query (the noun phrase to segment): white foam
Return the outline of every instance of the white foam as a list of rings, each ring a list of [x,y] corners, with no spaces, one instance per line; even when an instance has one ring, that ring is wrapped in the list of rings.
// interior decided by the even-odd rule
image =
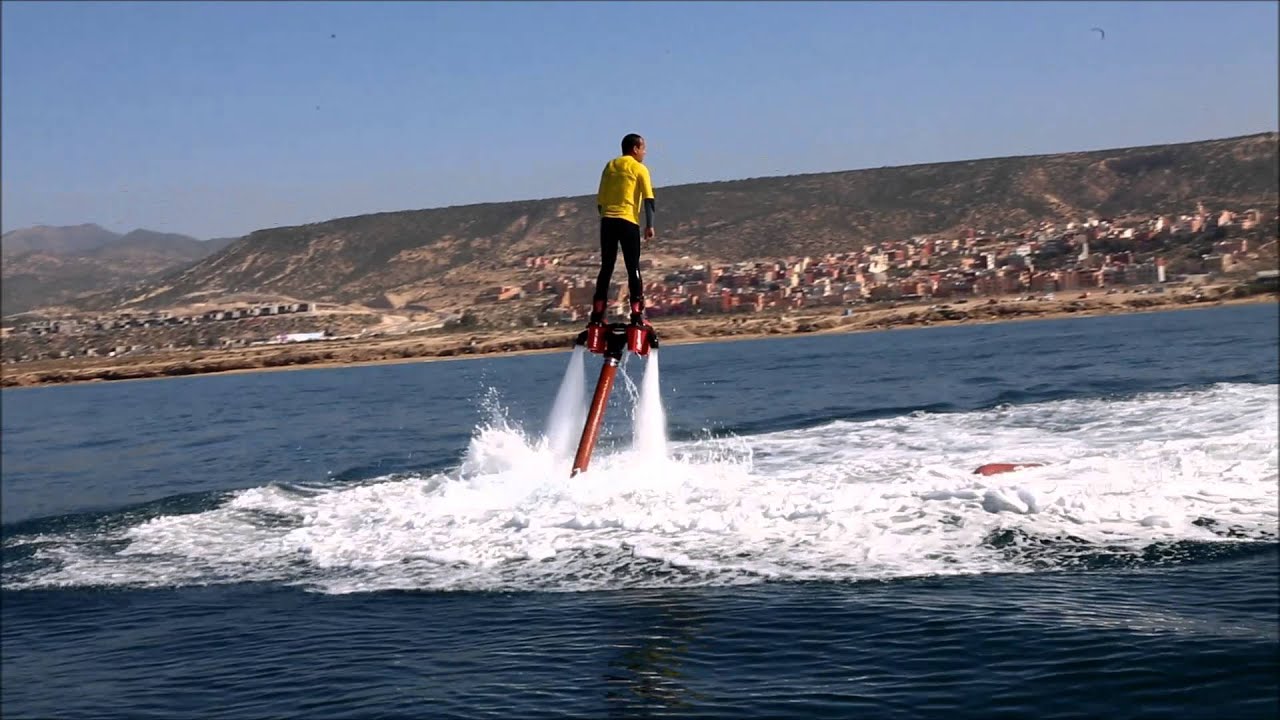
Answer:
[[[652,454],[637,448],[595,455],[589,470],[573,479],[548,445],[497,416],[477,432],[457,470],[428,477],[401,477],[302,492],[269,484],[240,492],[219,507],[196,514],[158,517],[109,537],[128,542],[120,551],[65,539],[43,544],[36,555],[53,563],[47,568],[6,582],[7,586],[84,585],[169,585],[237,581],[272,581],[343,593],[393,588],[582,590],[602,588],[736,584],[766,580],[849,579],[1028,571],[1044,566],[989,540],[997,530],[1135,552],[1158,541],[1223,541],[1199,519],[1208,518],[1242,538],[1274,543],[1277,530],[1277,411],[1274,386],[1220,385],[1204,391],[1156,394],[1118,401],[1074,400],[947,415],[919,413],[867,422],[833,422],[817,427],[751,436],[670,443],[669,454]],[[1042,466],[989,477],[973,475],[974,467],[993,461],[1046,463]]]

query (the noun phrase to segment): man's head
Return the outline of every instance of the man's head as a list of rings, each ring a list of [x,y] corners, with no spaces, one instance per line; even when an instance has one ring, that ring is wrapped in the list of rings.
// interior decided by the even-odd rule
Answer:
[[[643,162],[646,153],[645,142],[643,138],[639,134],[631,133],[625,136],[621,143],[623,155],[632,155],[638,161]]]

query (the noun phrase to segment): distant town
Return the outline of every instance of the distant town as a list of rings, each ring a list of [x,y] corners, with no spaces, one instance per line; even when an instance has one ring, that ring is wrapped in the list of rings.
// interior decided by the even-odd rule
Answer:
[[[1027,230],[967,231],[963,236],[946,239],[916,237],[897,242],[873,244],[858,252],[761,260],[722,266],[699,264],[664,270],[662,280],[645,283],[646,300],[650,317],[711,312],[759,312],[767,309],[857,305],[874,302],[1099,290],[1121,286],[1199,283],[1242,268],[1258,254],[1249,239],[1238,235],[1278,221],[1257,209],[1209,213],[1201,206],[1195,214],[1172,217],[1089,219],[1057,226],[1048,222]],[[497,303],[551,290],[559,298],[549,312],[556,321],[578,321],[586,316],[594,289],[594,273],[580,272],[534,281],[522,287],[498,286],[476,298],[477,303]],[[1172,268],[1159,252],[1177,240],[1197,235],[1219,236],[1205,252]],[[530,268],[556,268],[562,258],[533,256],[525,261]],[[625,292],[625,282],[613,282],[611,299],[618,303]],[[654,265],[642,259],[642,269],[652,275]],[[1274,251],[1275,231],[1267,242]]]
[[[6,338],[14,334],[38,337],[92,337],[97,338],[119,336],[132,330],[153,329],[180,329],[251,318],[263,318],[310,313],[315,307],[310,303],[289,303],[285,304],[264,304],[208,311],[191,315],[181,315],[168,312],[140,313],[121,312],[107,316],[86,319],[68,318],[25,322],[7,332]],[[139,344],[101,345],[74,343],[71,349],[11,356],[6,347],[4,362],[21,362],[39,359],[85,357],[114,357],[146,350],[175,350],[216,343],[183,343],[172,341],[161,345]],[[330,333],[322,332],[279,333],[251,343],[262,344],[311,341],[326,338]],[[252,344],[248,341],[233,343],[220,338],[216,344],[223,346]]]
[[[1082,219],[1062,225],[1044,223],[1024,229],[967,230],[953,237],[915,237],[870,245],[858,251],[813,257],[781,257],[722,265],[689,259],[687,265],[659,267],[643,258],[648,312],[651,318],[714,313],[749,313],[817,307],[843,307],[848,314],[867,304],[1008,296],[1042,296],[1058,293],[1112,292],[1144,286],[1143,292],[1163,292],[1164,285],[1198,285],[1232,274],[1275,285],[1275,245],[1280,216],[1256,209],[1210,211],[1199,205],[1192,214],[1169,216]],[[153,351],[317,341],[357,334],[333,331],[332,304],[298,302],[217,308],[190,315],[167,313],[106,313],[102,317],[42,319],[5,328],[4,363],[56,358],[116,356]],[[520,324],[537,325],[583,322],[592,300],[598,256],[528,256],[523,270],[533,278],[521,285],[496,285],[475,296],[465,312],[435,313],[431,322],[413,324],[414,330],[445,329],[478,322],[508,305],[519,305],[529,316]],[[619,266],[611,287],[611,301],[622,304],[627,289]],[[60,343],[15,342],[20,338],[52,340],[56,336]],[[1271,260],[1257,272],[1263,250]],[[377,323],[372,310],[364,325]],[[119,338],[140,336],[144,339],[126,342]],[[210,331],[221,324],[227,332]]]

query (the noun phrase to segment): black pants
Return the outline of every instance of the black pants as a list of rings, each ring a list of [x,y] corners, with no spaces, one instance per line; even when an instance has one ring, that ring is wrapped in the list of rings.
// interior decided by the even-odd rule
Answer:
[[[593,299],[597,301],[607,300],[610,282],[616,262],[618,248],[621,247],[628,279],[629,298],[631,302],[643,301],[643,284],[639,267],[639,260],[641,240],[640,229],[637,224],[618,218],[602,218],[600,229],[601,257],[601,266]]]

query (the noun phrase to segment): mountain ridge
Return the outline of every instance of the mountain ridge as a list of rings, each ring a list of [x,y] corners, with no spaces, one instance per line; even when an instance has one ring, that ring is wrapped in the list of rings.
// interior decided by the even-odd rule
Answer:
[[[102,292],[171,269],[184,266],[225,248],[235,238],[226,238],[204,241],[185,235],[137,229],[121,235],[91,223],[70,226],[36,226],[14,230],[2,235],[3,264],[0,274],[0,303],[6,316],[72,299],[78,295]]]
[[[1276,131],[1221,139],[1062,153],[1013,156],[658,186],[658,239],[645,247],[645,258],[671,264],[683,258],[719,262],[848,251],[879,242],[972,229],[997,233],[1034,224],[1140,214],[1178,215],[1201,203],[1214,208],[1275,207],[1279,196]],[[160,307],[245,292],[386,308],[417,304],[463,309],[479,291],[495,285],[520,283],[534,277],[525,262],[528,257],[553,256],[588,273],[599,251],[593,194],[535,199],[382,212],[254,231],[206,257],[117,289],[77,298],[74,307],[87,310]]]

